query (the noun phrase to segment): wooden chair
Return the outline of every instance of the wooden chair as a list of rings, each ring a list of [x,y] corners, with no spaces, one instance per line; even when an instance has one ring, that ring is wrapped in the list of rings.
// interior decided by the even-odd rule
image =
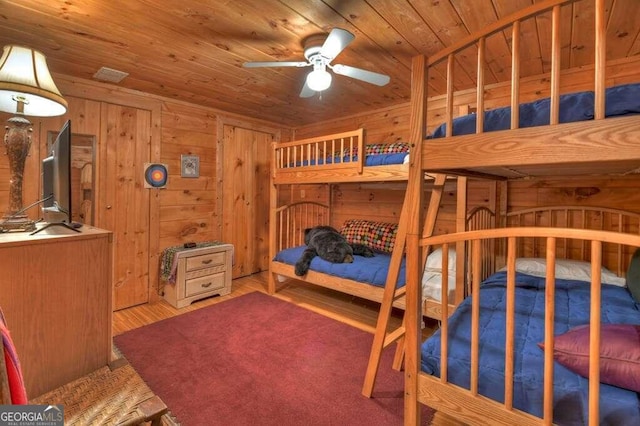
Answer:
[[[0,328],[2,332],[0,364],[0,405],[19,404],[62,405],[64,409],[65,425],[137,425],[150,422],[153,426],[174,423],[167,415],[168,409],[161,399],[155,395],[133,368],[123,357],[108,366],[103,367],[87,375],[28,401],[22,380],[22,372],[3,316],[0,309]]]

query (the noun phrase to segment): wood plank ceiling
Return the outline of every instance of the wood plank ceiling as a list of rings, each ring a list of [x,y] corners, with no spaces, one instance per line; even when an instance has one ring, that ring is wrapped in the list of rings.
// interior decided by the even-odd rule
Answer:
[[[540,0],[181,0],[0,0],[0,45],[15,43],[39,49],[46,55],[52,72],[90,80],[102,65],[129,73],[119,86],[263,119],[293,127],[407,102],[410,96],[410,59],[418,53],[431,54],[498,19]],[[342,76],[334,76],[332,86],[320,96],[302,99],[299,94],[309,68],[242,68],[244,61],[304,61],[302,41],[310,35],[329,32],[334,27],[345,28],[357,37],[333,62],[366,69],[389,75],[392,81],[386,87],[378,87]],[[593,43],[593,0],[582,0],[563,9],[562,41],[562,68],[593,64],[592,50],[587,47]],[[607,0],[608,60],[640,54],[640,0]],[[522,26],[524,53],[523,74],[535,75],[548,71],[550,16],[542,15],[536,21]],[[510,70],[510,35],[500,33],[487,41],[487,83],[506,80]],[[466,51],[457,57],[456,89],[469,88],[475,81],[475,52]],[[430,76],[431,87],[438,92],[443,91],[443,78],[435,72]]]

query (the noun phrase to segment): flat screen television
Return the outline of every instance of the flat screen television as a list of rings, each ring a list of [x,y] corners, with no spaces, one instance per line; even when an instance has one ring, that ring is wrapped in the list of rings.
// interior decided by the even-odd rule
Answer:
[[[52,145],[50,155],[42,160],[42,192],[43,206],[42,208],[44,220],[49,224],[37,231],[47,228],[50,225],[61,225],[78,231],[72,225],[71,192],[71,121],[67,120],[62,127]]]

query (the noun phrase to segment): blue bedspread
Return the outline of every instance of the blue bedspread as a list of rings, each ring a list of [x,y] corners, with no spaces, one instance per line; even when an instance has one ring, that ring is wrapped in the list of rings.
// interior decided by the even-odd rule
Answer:
[[[402,164],[408,154],[407,152],[402,152],[400,153],[379,154],[371,155],[367,155],[365,158],[365,166],[376,166],[385,165]],[[344,156],[328,157],[317,161],[313,160],[295,163],[297,167],[301,166],[316,165],[339,163],[348,163],[352,161],[358,161],[358,156],[356,155],[352,160],[350,156]]]
[[[389,254],[376,252],[374,257],[368,258],[360,256],[354,256],[354,263],[347,263],[335,264],[324,260],[316,256],[312,261],[310,265],[310,269],[315,271],[324,273],[338,277],[345,278],[381,287],[384,287],[391,257]],[[274,260],[292,265],[300,258],[306,246],[299,246],[281,251],[275,256]],[[397,285],[398,289],[406,284],[405,261],[403,258],[401,265]]]
[[[542,417],[543,351],[536,345],[544,340],[544,293],[545,279],[518,273],[516,289],[514,407]],[[499,272],[488,278],[482,286],[480,293],[480,352],[479,393],[503,403],[504,385],[504,361],[506,286],[506,272]],[[587,425],[588,401],[588,380],[555,363],[554,372],[554,422],[563,425]],[[469,389],[471,309],[471,298],[466,298],[449,320],[449,381],[462,387]],[[576,326],[589,323],[590,285],[581,281],[557,280],[555,305],[556,309],[555,334],[561,334]],[[640,418],[640,402],[638,393],[602,383],[600,389],[600,425],[637,425]],[[602,285],[602,323],[619,323],[640,324],[640,314],[628,289],[611,285]],[[440,331],[423,343],[421,351],[423,372],[438,376],[440,371]]]
[[[609,117],[640,113],[640,84],[627,84],[606,89],[605,104],[605,116]],[[590,120],[594,118],[594,92],[589,91],[569,94],[560,96],[560,106],[559,119],[560,123]],[[519,105],[520,128],[548,125],[550,114],[550,98]],[[510,107],[502,107],[485,112],[484,131],[506,130],[510,128]],[[453,119],[453,135],[474,134],[476,126],[476,113],[463,116]],[[435,129],[431,137],[436,138],[444,137],[446,133],[446,124],[443,123]]]

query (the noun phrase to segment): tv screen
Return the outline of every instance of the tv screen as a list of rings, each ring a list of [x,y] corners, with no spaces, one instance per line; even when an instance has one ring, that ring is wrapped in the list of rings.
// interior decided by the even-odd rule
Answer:
[[[43,160],[42,168],[43,184],[43,199],[52,195],[50,200],[46,201],[43,207],[43,212],[45,221],[50,222],[72,223],[71,200],[71,121],[67,120],[58,134],[52,146],[51,155]]]

